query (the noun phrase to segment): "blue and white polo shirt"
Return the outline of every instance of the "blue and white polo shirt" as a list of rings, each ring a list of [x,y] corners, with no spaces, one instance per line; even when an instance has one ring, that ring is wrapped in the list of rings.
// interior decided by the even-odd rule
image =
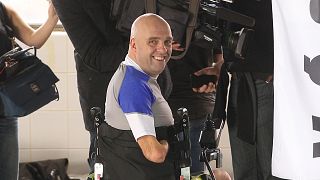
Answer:
[[[131,59],[127,56],[123,62],[122,62],[112,78],[107,89],[106,106],[106,122],[111,126],[117,129],[124,130],[131,130],[136,140],[145,135],[151,135],[156,136],[155,127],[166,126],[173,125],[174,121],[170,107],[163,97],[159,86],[156,81],[156,79],[143,72],[143,70]]]

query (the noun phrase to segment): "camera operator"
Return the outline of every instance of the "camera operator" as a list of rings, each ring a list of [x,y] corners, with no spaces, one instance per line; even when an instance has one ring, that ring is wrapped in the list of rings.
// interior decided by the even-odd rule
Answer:
[[[198,79],[196,78],[202,75],[219,75],[220,66],[222,61],[222,57],[220,49],[216,49],[204,48],[191,43],[184,57],[180,59],[172,59],[168,64],[173,85],[172,91],[168,99],[168,102],[173,112],[174,118],[178,120],[176,110],[184,106],[188,111],[190,122],[191,160],[192,158],[191,170],[191,175],[196,175],[201,174],[204,170],[204,163],[199,161],[199,156],[201,153],[201,148],[199,142],[200,131],[203,129],[207,114],[212,113],[215,99],[215,82],[214,81],[203,84],[199,87],[192,87],[192,83]]]
[[[88,162],[92,173],[95,160],[95,151],[96,131],[93,120],[90,113],[90,108],[95,107],[100,107],[104,113],[105,101],[107,87],[112,76],[120,63],[125,57],[128,47],[128,37],[123,36],[120,32],[116,30],[116,21],[109,16],[112,7],[112,1],[100,0],[52,0],[58,15],[75,49],[74,54],[76,65],[78,90],[79,94],[79,98],[86,130],[88,130],[90,134],[90,145]],[[171,87],[171,81],[168,73],[162,73],[158,79],[162,91],[166,97],[170,91]]]
[[[209,66],[211,70],[211,67],[215,60],[218,66],[220,59],[215,59],[214,57],[213,50],[209,49],[204,49],[195,45],[191,44],[185,57],[181,59],[177,60],[173,60],[169,61],[168,66],[170,70],[173,85],[172,92],[168,100],[170,106],[176,120],[177,114],[174,112],[180,107],[184,107],[188,109],[190,121],[190,130],[191,152],[192,163],[190,169],[191,167],[191,174],[194,175],[202,173],[204,170],[204,163],[199,161],[199,156],[201,152],[201,148],[199,142],[200,131],[203,129],[204,123],[206,120],[207,114],[212,113],[214,105],[215,97],[215,93],[213,92],[215,89],[215,82],[210,82],[198,88],[193,88],[192,90],[191,83],[190,74],[194,74],[197,76],[206,74],[207,75],[218,75],[219,68],[212,68],[217,70],[214,72],[209,71]],[[214,56],[219,58],[219,55]]]
[[[224,58],[227,69],[232,74],[227,117],[231,148],[234,174],[235,180],[266,180],[277,179],[271,175],[271,163],[273,132],[273,84],[272,80],[273,74],[273,30],[272,15],[271,0],[237,0],[229,6],[232,10],[246,15],[255,18],[254,35],[249,43],[245,59],[236,58],[228,48],[224,48]],[[231,29],[236,32],[241,29],[240,25],[232,24]]]

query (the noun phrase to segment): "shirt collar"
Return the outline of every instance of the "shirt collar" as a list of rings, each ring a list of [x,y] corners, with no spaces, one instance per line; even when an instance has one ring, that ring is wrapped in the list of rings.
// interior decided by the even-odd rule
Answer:
[[[156,80],[158,76],[158,75],[155,77],[153,77],[144,72],[140,66],[133,60],[127,55],[126,54],[125,61],[123,63],[126,65],[132,66],[133,67],[137,70],[146,74],[152,78]]]

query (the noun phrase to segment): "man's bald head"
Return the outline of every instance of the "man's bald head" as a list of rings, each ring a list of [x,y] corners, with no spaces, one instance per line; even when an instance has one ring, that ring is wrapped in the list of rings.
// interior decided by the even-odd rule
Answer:
[[[140,16],[133,22],[131,29],[131,38],[134,37],[135,37],[140,33],[144,33],[142,32],[148,28],[148,27],[153,26],[161,25],[162,26],[167,26],[169,30],[170,28],[170,27],[168,23],[160,16],[152,13],[148,13]]]
[[[170,27],[168,23],[164,19],[157,15],[149,13],[139,16],[134,22],[131,29],[130,43],[129,46],[128,56],[140,66],[143,71],[151,76],[155,77],[162,72],[166,64],[169,60],[171,56],[172,50],[172,35]]]

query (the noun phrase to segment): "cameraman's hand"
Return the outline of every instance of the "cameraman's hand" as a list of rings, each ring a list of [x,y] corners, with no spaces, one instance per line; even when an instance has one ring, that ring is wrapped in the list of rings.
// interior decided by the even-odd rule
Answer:
[[[219,78],[221,66],[222,65],[224,61],[223,56],[222,54],[216,54],[214,58],[215,62],[211,67],[207,67],[200,70],[194,73],[194,75],[200,76],[201,75],[213,75],[217,76],[217,82],[215,83],[209,82],[211,83],[202,86],[198,88],[192,88],[194,92],[203,93],[215,92],[216,90],[217,85]]]
[[[207,83],[209,84],[205,84],[198,88],[192,88],[194,92],[202,93],[206,93],[215,92],[216,90],[216,84],[212,82]],[[215,68],[213,67],[208,67],[204,68],[194,73],[194,75],[198,76],[203,75],[216,75],[215,70]]]
[[[180,51],[180,52],[185,50],[182,46],[181,48],[181,44],[175,41],[173,41],[172,44],[172,50],[176,51]]]

